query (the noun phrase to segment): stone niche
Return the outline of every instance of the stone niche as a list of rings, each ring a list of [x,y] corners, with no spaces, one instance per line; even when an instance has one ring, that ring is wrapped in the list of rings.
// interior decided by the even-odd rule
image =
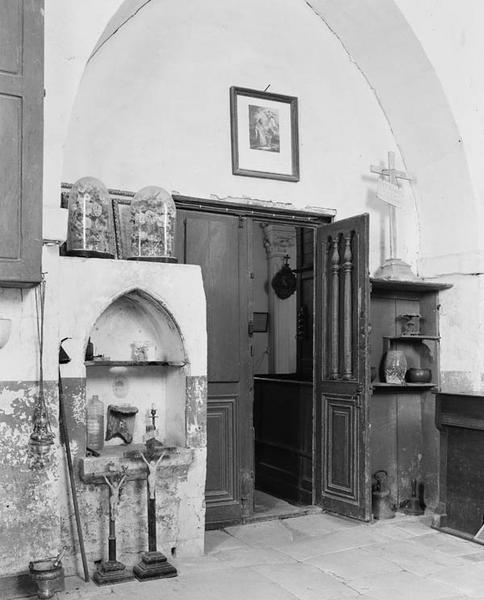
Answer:
[[[79,501],[89,567],[93,569],[97,561],[107,557],[109,494],[103,476],[126,469],[127,480],[121,494],[117,524],[118,558],[129,567],[139,561],[139,553],[147,549],[147,511],[146,466],[140,457],[151,434],[152,410],[156,411],[156,437],[163,443],[167,456],[160,462],[157,473],[157,536],[159,549],[168,556],[203,554],[204,521],[205,517],[204,494],[206,471],[206,345],[205,300],[200,270],[197,266],[65,257],[61,262],[61,279],[65,292],[61,300],[60,337],[69,337],[64,346],[72,361],[61,368],[67,418],[72,440]],[[103,438],[108,424],[108,405],[130,414],[130,437],[115,435],[93,454],[86,450],[87,434],[88,402],[95,394],[103,404]],[[68,572],[82,572],[70,500],[67,495],[61,510],[61,537],[69,551],[65,561]]]

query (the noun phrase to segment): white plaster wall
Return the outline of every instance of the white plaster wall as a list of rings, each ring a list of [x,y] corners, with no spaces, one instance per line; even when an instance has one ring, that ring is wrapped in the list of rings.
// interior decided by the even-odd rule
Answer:
[[[192,0],[152,0],[100,47],[87,66],[75,102],[65,148],[63,179],[71,182],[88,173],[101,179],[110,187],[136,190],[147,184],[159,184],[168,189],[195,196],[245,196],[293,203],[300,208],[307,205],[336,207],[339,218],[367,211],[372,215],[372,269],[377,267],[384,255],[382,233],[386,211],[374,196],[375,177],[369,175],[369,165],[386,159],[387,151],[396,148],[390,128],[372,91],[339,42],[304,2],[273,0],[214,0],[207,2]],[[299,106],[301,180],[297,183],[233,176],[231,172],[229,103],[229,88],[233,85],[264,89],[269,85],[271,91],[298,96]],[[414,262],[416,243],[415,208],[410,195],[402,216],[402,257]]]
[[[484,196],[484,179],[482,171],[482,158],[484,151],[484,75],[482,67],[482,56],[484,56],[484,38],[482,34],[482,24],[484,20],[484,3],[480,0],[466,0],[458,5],[454,0],[395,0],[400,9],[418,38],[442,85],[456,121],[476,192],[475,207],[479,217],[479,224],[482,232],[484,214],[482,200]],[[481,234],[478,241],[480,250],[484,249],[484,240]],[[459,197],[455,203],[459,207]]]
[[[59,207],[59,187],[61,181],[64,147],[72,106],[87,59],[106,25],[115,11],[123,4],[123,0],[68,0],[48,0],[45,4],[45,84],[46,94],[44,104],[44,206]]]

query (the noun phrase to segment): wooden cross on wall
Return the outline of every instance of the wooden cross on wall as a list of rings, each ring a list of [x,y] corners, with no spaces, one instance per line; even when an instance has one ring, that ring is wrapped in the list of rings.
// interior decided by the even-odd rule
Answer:
[[[380,178],[377,193],[377,197],[388,204],[390,213],[390,258],[396,258],[397,245],[396,208],[400,208],[403,197],[402,190],[398,183],[399,178],[409,181],[413,181],[414,177],[406,173],[395,168],[395,153],[389,150],[388,155],[388,168],[372,165],[370,167],[371,172],[379,174]]]

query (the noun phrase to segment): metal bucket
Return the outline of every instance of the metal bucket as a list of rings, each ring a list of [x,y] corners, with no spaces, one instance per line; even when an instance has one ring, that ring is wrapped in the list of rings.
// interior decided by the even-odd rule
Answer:
[[[36,583],[38,590],[38,598],[45,600],[52,598],[57,591],[64,591],[64,571],[61,563],[59,562],[55,565],[56,557],[42,560],[30,562],[29,567],[31,579]]]

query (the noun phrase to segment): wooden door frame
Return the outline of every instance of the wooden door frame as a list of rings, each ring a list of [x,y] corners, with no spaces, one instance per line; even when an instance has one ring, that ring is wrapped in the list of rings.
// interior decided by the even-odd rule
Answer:
[[[315,230],[334,221],[335,210],[329,210],[315,213],[307,211],[303,211],[261,206],[250,206],[214,200],[207,200],[184,196],[177,196],[173,196],[177,208],[199,212],[231,215],[247,219],[248,250],[248,258],[249,272],[253,269],[252,235],[254,222],[276,223],[296,227],[305,227]],[[254,439],[254,428],[251,420],[250,426],[250,433],[245,440],[246,448],[251,453],[252,471],[241,474],[241,497],[242,501],[250,502],[250,506],[246,506],[243,515],[243,520],[251,516],[253,509],[255,444]],[[312,434],[313,438],[313,445],[312,505],[317,503],[316,469],[317,461],[316,450],[318,446],[316,439],[317,435],[315,424],[316,402],[316,387],[313,379],[313,392],[312,396],[313,418]],[[250,418],[253,419],[254,386],[252,361],[249,360],[249,367],[247,371],[249,379],[248,386],[250,409]],[[252,315],[253,305],[253,289],[249,291],[247,323],[241,323],[241,327],[247,327]],[[315,326],[313,325],[312,339],[314,348],[316,337]],[[316,309],[316,293],[313,294],[313,314]],[[251,337],[247,349],[250,358]],[[316,292],[316,280],[314,278],[313,287]],[[316,251],[316,246],[314,241],[314,254]],[[248,282],[252,281],[249,275]]]

